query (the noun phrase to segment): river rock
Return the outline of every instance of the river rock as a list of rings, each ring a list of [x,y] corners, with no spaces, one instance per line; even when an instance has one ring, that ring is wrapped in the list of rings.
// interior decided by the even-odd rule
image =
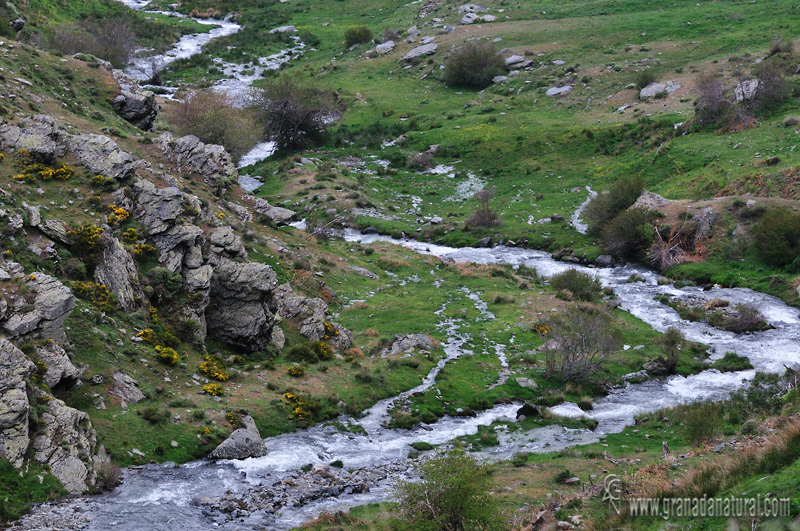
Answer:
[[[137,381],[128,375],[121,372],[116,372],[113,376],[114,383],[112,388],[109,390],[109,394],[117,397],[128,403],[136,403],[146,398],[142,391],[139,389]]]
[[[542,414],[541,409],[537,406],[530,404],[526,402],[517,410],[516,417],[518,421],[522,418],[528,418],[532,417],[539,418]]]
[[[35,161],[47,164],[54,162],[56,158],[64,156],[66,152],[63,135],[59,130],[53,117],[43,114],[39,114],[22,120],[22,127],[0,121],[0,136],[4,148],[18,150],[25,149],[29,151]]]
[[[476,248],[488,248],[492,247],[492,240],[489,236],[478,241],[475,245]]]
[[[613,257],[610,255],[599,255],[595,260],[595,265],[602,267],[610,267],[613,265],[614,261]]]
[[[112,75],[119,85],[120,93],[113,101],[113,106],[117,113],[138,128],[148,131],[154,130],[154,122],[160,108],[155,99],[155,94],[151,91],[141,88],[138,81],[131,78],[120,70],[113,70]]]
[[[115,142],[106,136],[94,134],[82,134],[72,137],[69,141],[69,148],[77,157],[79,161],[86,167],[89,172],[118,180],[124,180],[133,176],[135,172],[134,162],[131,155],[121,150]]]
[[[427,55],[432,55],[437,51],[438,47],[438,43],[430,43],[415,48],[409,51],[404,57],[404,61],[412,61],[413,59]]]
[[[106,231],[101,235],[98,245],[98,258],[94,276],[95,282],[105,285],[111,292],[115,294],[119,305],[124,311],[129,312],[141,305],[144,299],[144,294],[139,279],[139,269],[133,258],[118,239]]]
[[[410,334],[402,336],[394,336],[392,344],[382,351],[382,356],[397,355],[408,351],[412,351],[419,348],[430,351],[437,347],[431,337],[425,334]]]
[[[654,376],[665,376],[670,374],[670,370],[666,367],[662,361],[657,359],[651,361],[644,364],[643,368],[649,375]]]
[[[210,453],[209,457],[213,459],[242,459],[266,456],[267,450],[259,431],[251,417],[248,415],[241,419],[244,427],[238,429],[231,433],[227,439],[221,443]]]

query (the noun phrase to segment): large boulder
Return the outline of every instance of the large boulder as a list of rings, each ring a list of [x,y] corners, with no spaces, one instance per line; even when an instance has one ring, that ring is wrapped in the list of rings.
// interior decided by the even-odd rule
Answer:
[[[6,149],[27,150],[33,157],[35,161],[47,164],[51,163],[58,157],[64,156],[66,152],[64,137],[57,127],[55,119],[47,115],[39,114],[23,120],[22,126],[6,124],[0,118],[0,136]]]
[[[267,264],[236,262],[220,254],[212,253],[209,259],[214,271],[211,283],[210,302],[206,310],[206,320],[209,334],[227,343],[252,351],[262,349],[269,343],[275,323],[275,316],[270,310],[268,303],[270,294],[277,284],[277,276]]]
[[[30,406],[26,390],[25,379],[31,376],[36,370],[36,366],[18,349],[7,339],[0,337],[0,456],[7,459],[16,467],[21,466],[29,444],[29,420]]]
[[[53,390],[60,389],[67,389],[74,386],[78,381],[81,372],[78,368],[74,366],[66,352],[58,343],[52,342],[45,346],[36,349],[36,357],[46,366],[46,371],[42,377],[42,382]]]
[[[227,226],[217,228],[213,231],[209,239],[212,253],[224,254],[232,258],[240,258],[247,260],[248,256],[240,237],[236,235],[232,228]]]
[[[121,372],[116,372],[113,376],[114,383],[112,387],[109,391],[110,394],[119,398],[127,403],[136,403],[146,398],[143,392],[139,389],[137,381],[128,375]]]
[[[170,158],[177,162],[180,167],[203,177],[205,183],[214,186],[218,186],[226,183],[237,175],[237,170],[229,153],[220,145],[205,144],[192,134],[175,140],[170,133],[165,133],[156,139],[163,152]]]
[[[344,350],[352,344],[352,333],[345,328],[331,321],[328,315],[328,306],[322,299],[306,297],[293,291],[289,283],[284,283],[273,290],[269,308],[283,319],[298,319],[300,326],[300,333],[311,341],[322,340],[327,342],[337,350]]]
[[[76,304],[74,297],[68,288],[63,285],[58,279],[42,273],[34,273],[26,277],[25,281],[35,294],[33,301],[29,304],[24,297],[17,297],[14,303],[14,307],[9,310],[10,316],[1,324],[11,338],[33,333],[44,338],[49,338],[61,343],[65,342],[66,338],[63,328],[63,323]]]
[[[395,336],[391,345],[382,352],[383,356],[400,354],[409,351],[418,349],[422,349],[430,351],[435,349],[436,345],[430,336],[423,334],[411,334],[402,336]]]
[[[247,196],[245,197],[253,202],[253,210],[257,213],[265,216],[271,220],[274,224],[279,226],[286,225],[297,219],[297,213],[289,209],[270,205],[267,201],[261,198],[257,198],[252,196]]]
[[[34,458],[38,463],[48,466],[52,474],[58,479],[70,494],[79,494],[84,492],[95,483],[99,469],[110,461],[103,447],[97,443],[96,433],[86,413],[70,407],[60,400],[53,398],[39,390],[35,389],[38,401],[47,404],[47,409],[40,415],[38,428],[32,443]]]
[[[77,157],[80,162],[92,173],[119,180],[123,180],[132,177],[136,171],[132,156],[126,152],[121,150],[115,142],[106,136],[94,134],[81,134],[71,138],[69,142],[69,148]]]
[[[411,61],[419,57],[421,57],[434,54],[438,48],[438,44],[434,43],[430,43],[415,48],[406,53],[403,59],[406,61]]]
[[[267,450],[259,431],[251,417],[247,415],[242,420],[244,427],[236,430],[224,441],[215,449],[211,453],[209,457],[213,459],[244,459],[254,457],[261,457],[267,454]]]
[[[120,93],[113,101],[113,107],[124,119],[141,129],[149,131],[154,130],[154,121],[158,113],[159,107],[155,99],[155,94],[151,91],[143,89],[139,86],[138,81],[132,79],[119,70],[113,70],[113,76],[120,86]]]
[[[132,311],[144,301],[144,294],[139,279],[139,272],[137,264],[119,240],[107,232],[104,232],[99,240],[98,251],[98,261],[94,275],[95,281],[106,286],[112,292],[116,295],[119,306],[126,311]]]

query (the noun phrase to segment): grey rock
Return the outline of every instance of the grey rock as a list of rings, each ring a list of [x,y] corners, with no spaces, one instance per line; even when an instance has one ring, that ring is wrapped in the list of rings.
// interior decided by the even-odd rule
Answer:
[[[612,255],[599,255],[595,260],[595,264],[601,267],[611,267],[614,261]]]
[[[418,349],[433,350],[437,347],[431,337],[425,334],[410,334],[401,336],[394,336],[392,344],[382,351],[382,356],[395,355]]]
[[[232,258],[240,258],[247,259],[247,254],[240,237],[234,233],[233,229],[227,226],[217,228],[213,231],[210,237],[211,248],[211,252],[218,253],[224,253]]]
[[[281,26],[273,29],[268,32],[272,34],[279,33],[290,33],[297,32],[298,30],[295,26],[291,25],[284,25],[286,26]]]
[[[134,162],[131,155],[121,150],[115,142],[106,136],[94,134],[83,134],[72,137],[69,141],[69,149],[76,155],[78,159],[91,173],[98,174],[118,180],[124,180],[133,176],[135,172]]]
[[[631,208],[644,208],[655,209],[669,205],[672,201],[650,191],[644,190],[634,203]]]
[[[328,315],[328,307],[322,299],[305,297],[293,291],[290,285],[286,283],[279,286],[272,292],[269,304],[271,310],[284,319],[300,319],[300,333],[310,340],[324,340],[338,350],[344,350],[352,344],[352,336],[351,332],[337,324],[330,321]]]
[[[349,266],[350,269],[368,278],[376,279],[379,278],[376,274],[364,268],[356,266]]]
[[[36,295],[30,310],[24,311],[13,311],[8,319],[3,323],[3,327],[11,337],[18,337],[26,334],[33,333],[45,338],[49,338],[61,343],[65,342],[66,338],[63,328],[63,323],[76,304],[74,297],[68,288],[55,278],[41,273],[35,273],[26,282],[36,290]]]
[[[148,131],[154,130],[154,122],[157,116],[159,109],[153,92],[140,87],[138,81],[128,77],[123,71],[113,69],[112,74],[120,87],[120,93],[113,101],[113,106],[117,113],[138,128]]]
[[[136,403],[146,398],[138,386],[139,385],[137,381],[131,377],[121,372],[117,372],[113,374],[114,386],[109,390],[109,394],[117,397],[128,403]]]
[[[488,12],[488,8],[474,4],[470,3],[471,4],[466,4],[459,6],[458,14],[471,13],[483,13]]]
[[[752,79],[743,81],[737,85],[734,92],[734,96],[737,102],[753,99],[757,95],[761,88],[760,81],[757,79]]]
[[[98,260],[94,275],[95,281],[105,286],[116,295],[118,304],[124,311],[129,312],[141,305],[145,297],[139,279],[139,269],[133,258],[118,239],[106,232],[101,235],[98,246]]]
[[[526,402],[523,406],[519,408],[516,414],[517,421],[518,419],[519,421],[521,417],[530,418],[532,417],[537,418],[541,417],[542,413],[541,409],[537,406],[530,404]]]
[[[7,339],[0,337],[0,442],[1,454],[16,467],[21,466],[29,444],[29,425],[28,420],[30,408],[26,391],[25,379],[31,376],[36,370],[36,366],[18,349]]]
[[[377,53],[381,55],[389,53],[394,49],[396,45],[394,41],[390,40],[378,45],[377,45],[375,49]]]
[[[26,23],[25,19],[21,17],[18,17],[12,21],[11,22],[11,27],[15,32],[19,32],[20,31],[25,27],[25,23]]]
[[[221,145],[205,144],[192,134],[175,140],[170,133],[165,133],[156,140],[163,152],[170,158],[174,160],[182,167],[203,177],[205,183],[216,187],[225,185],[231,179],[236,180],[237,170],[229,153]]]
[[[664,92],[670,93],[674,92],[680,88],[680,86],[672,81],[668,81],[666,84],[658,83],[651,83],[640,90],[639,99],[651,99]]]
[[[55,219],[47,219],[37,227],[50,238],[60,243],[67,244],[71,244],[71,239],[68,235],[69,230],[67,225],[62,221]]]
[[[648,362],[643,365],[643,369],[649,374],[653,376],[667,376],[670,372],[667,367],[665,367],[663,363],[658,360],[653,360]]]
[[[511,67],[513,68],[515,64],[516,65],[525,61],[525,57],[520,55],[512,55],[505,59],[505,63],[506,67]]]
[[[297,219],[297,213],[289,209],[270,205],[266,200],[250,196],[246,196],[253,201],[253,210],[257,213],[266,216],[275,224],[279,226],[286,225]]]
[[[538,384],[531,378],[517,377],[519,378],[516,378],[517,383],[522,387],[527,388],[538,388]]]
[[[238,429],[231,433],[229,437],[210,453],[209,457],[215,459],[244,459],[254,457],[261,457],[267,454],[267,450],[261,437],[259,431],[251,417],[247,415],[242,420],[244,427]]]
[[[565,94],[571,91],[572,87],[573,86],[567,85],[559,87],[552,87],[546,91],[546,95],[551,97]]]
[[[44,363],[47,369],[42,378],[43,383],[53,389],[57,388],[64,389],[68,389],[76,384],[80,375],[79,369],[74,366],[65,351],[58,343],[52,342],[44,348],[37,348],[37,356],[40,361]]]
[[[434,43],[430,43],[425,45],[417,47],[411,50],[402,58],[406,61],[410,61],[416,58],[421,57],[427,55],[431,55],[435,53],[438,48],[438,44]]]
[[[55,119],[47,115],[39,114],[23,120],[22,127],[0,122],[0,134],[5,148],[18,150],[27,149],[36,161],[48,164],[54,162],[56,158],[64,156],[67,152],[64,143],[64,137],[57,127]]]
[[[476,248],[490,248],[492,245],[492,239],[489,237],[485,237],[477,242],[475,245]]]
[[[498,75],[493,78],[492,81],[494,84],[498,84],[503,82],[507,80],[509,78],[506,76]]]

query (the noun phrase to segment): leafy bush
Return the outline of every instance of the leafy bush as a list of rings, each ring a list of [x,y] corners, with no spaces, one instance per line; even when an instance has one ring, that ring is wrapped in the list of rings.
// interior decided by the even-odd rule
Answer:
[[[454,50],[443,63],[445,68],[443,78],[448,85],[455,87],[482,89],[489,85],[494,77],[505,73],[505,63],[493,44],[483,41],[472,41]]]
[[[489,493],[493,490],[492,466],[479,461],[471,456],[460,446],[414,465],[415,472],[422,478],[418,481],[401,480],[396,483],[393,496],[397,503],[395,509],[404,523],[411,529],[430,531],[446,529],[455,530],[471,529],[494,530],[503,528],[497,498]]]
[[[603,227],[614,218],[617,214],[633,205],[644,189],[644,179],[639,176],[628,179],[620,180],[611,185],[607,191],[599,194],[588,204],[583,213],[583,218],[587,223],[591,232],[598,235]]]
[[[759,259],[768,265],[775,267],[787,267],[796,257],[800,256],[800,213],[784,208],[769,208],[753,229],[753,235],[754,249]]]
[[[554,481],[559,484],[565,484],[567,480],[573,477],[572,473],[568,469],[564,469],[557,474],[554,478]]]
[[[299,377],[303,376],[305,372],[305,368],[303,366],[299,365],[292,365],[287,368],[287,374],[288,374],[293,377]]]
[[[156,357],[157,357],[159,361],[168,365],[174,366],[180,361],[180,357],[175,349],[168,347],[163,347],[159,345],[156,345],[155,349],[157,353]]]
[[[347,47],[350,47],[358,44],[367,43],[373,40],[373,33],[365,24],[349,28],[344,32],[345,43]]]
[[[550,280],[550,285],[555,289],[559,291],[564,290],[569,291],[575,299],[586,301],[593,301],[599,299],[602,293],[602,286],[599,280],[591,275],[579,271],[575,269],[568,270],[553,276]]]
[[[720,432],[720,424],[719,405],[711,402],[698,403],[686,406],[680,410],[681,422],[687,440],[694,446],[699,446],[713,438]]]
[[[682,345],[685,339],[682,334],[676,327],[669,327],[659,339],[659,344],[661,345],[663,353],[663,365],[670,374],[674,374],[677,368]]]
[[[630,208],[621,212],[610,221],[602,230],[603,245],[606,250],[618,256],[633,259],[643,259],[653,242],[655,235],[653,224],[657,216],[654,211],[646,208]]]

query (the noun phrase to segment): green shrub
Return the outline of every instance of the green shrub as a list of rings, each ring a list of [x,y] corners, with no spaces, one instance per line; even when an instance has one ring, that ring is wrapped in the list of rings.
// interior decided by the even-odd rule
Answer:
[[[315,351],[311,347],[309,343],[304,343],[293,346],[286,355],[286,359],[297,362],[301,362],[316,363],[319,359]]]
[[[636,87],[640,90],[653,83],[657,81],[657,77],[656,73],[651,69],[641,71],[636,74],[635,81]]]
[[[444,71],[443,80],[450,86],[468,88],[482,89],[491,84],[494,77],[505,73],[505,64],[503,58],[498,54],[494,45],[484,41],[472,41],[454,50],[444,62]]]
[[[718,435],[720,431],[720,424],[719,405],[711,402],[704,402],[686,406],[680,410],[681,422],[687,440],[694,446],[699,446]]]
[[[602,293],[602,285],[596,278],[586,273],[581,272],[575,269],[570,269],[562,273],[553,276],[550,280],[550,285],[555,289],[559,291],[564,290],[568,291],[572,294],[573,298],[584,301],[593,301],[599,299]]]
[[[754,249],[759,259],[768,265],[775,267],[785,267],[791,264],[800,254],[800,213],[784,208],[771,208],[766,211],[761,219],[755,226],[753,232]]]
[[[48,473],[41,470],[35,465],[30,465],[23,470],[17,470],[6,458],[0,458],[0,523],[16,520],[29,511],[32,503],[54,500],[66,493],[57,479]]]
[[[346,30],[344,35],[346,46],[350,47],[358,44],[367,43],[373,40],[373,33],[367,26],[363,25],[352,27]]]
[[[583,218],[587,223],[591,232],[598,235],[602,228],[620,212],[632,206],[644,190],[644,181],[642,177],[636,176],[629,179],[624,179],[616,182],[605,192],[598,194],[587,206],[583,213]]]
[[[410,444],[410,446],[414,449],[418,451],[426,451],[431,450],[435,447],[431,444],[426,442],[418,441]]]
[[[572,473],[568,469],[564,469],[557,474],[554,478],[554,481],[559,484],[565,484],[567,480],[573,477]]]
[[[603,245],[605,249],[618,256],[633,259],[644,259],[647,251],[652,244],[655,236],[653,225],[657,215],[654,211],[644,208],[631,208],[621,212],[610,221],[603,229],[602,233]]]
[[[740,356],[733,352],[727,352],[724,357],[714,362],[713,367],[721,372],[732,372],[752,369],[753,367],[748,358]]]

